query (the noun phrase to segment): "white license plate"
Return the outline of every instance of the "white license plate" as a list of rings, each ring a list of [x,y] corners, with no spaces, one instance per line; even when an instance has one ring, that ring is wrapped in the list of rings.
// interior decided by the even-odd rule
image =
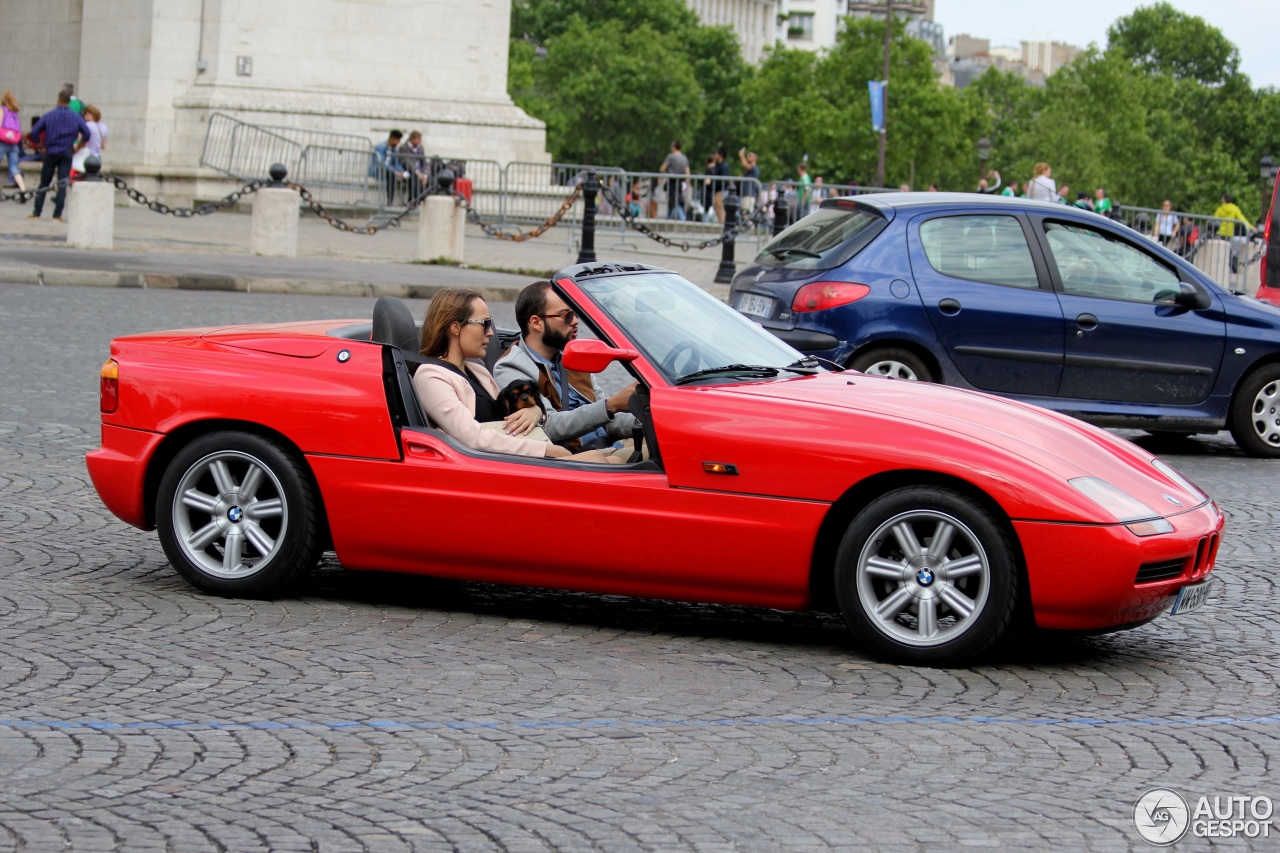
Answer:
[[[772,298],[750,294],[744,294],[740,298],[737,308],[742,313],[767,318],[771,316],[774,302]]]
[[[1200,583],[1183,587],[1179,592],[1171,611],[1171,615],[1181,615],[1197,609],[1204,605],[1208,600],[1210,589],[1210,581],[1204,581]]]

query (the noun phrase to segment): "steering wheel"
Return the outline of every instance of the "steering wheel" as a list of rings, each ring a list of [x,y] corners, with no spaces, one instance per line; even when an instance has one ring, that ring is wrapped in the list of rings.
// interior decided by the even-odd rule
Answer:
[[[1077,286],[1082,285],[1088,286],[1096,283],[1099,272],[1097,264],[1091,259],[1087,257],[1080,257],[1068,267],[1063,277],[1064,283],[1070,283]]]
[[[703,363],[702,355],[693,341],[685,340],[679,343],[667,354],[662,363],[667,372],[676,377],[683,376],[696,371]]]

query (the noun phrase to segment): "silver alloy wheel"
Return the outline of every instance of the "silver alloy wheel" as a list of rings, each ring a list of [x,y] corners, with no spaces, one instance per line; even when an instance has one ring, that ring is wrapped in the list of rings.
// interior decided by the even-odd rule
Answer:
[[[1275,447],[1280,447],[1280,379],[1266,384],[1260,389],[1253,402],[1251,422],[1256,433],[1265,444]]]
[[[175,491],[171,512],[178,545],[189,560],[209,575],[225,579],[238,579],[252,576],[266,567],[281,549],[288,523],[288,513],[280,481],[267,465],[247,453],[227,450],[209,454],[196,462],[184,473]]]
[[[883,522],[868,539],[859,556],[856,568],[856,585],[860,606],[877,629],[899,643],[926,648],[948,642],[970,629],[985,606],[993,577],[990,561],[977,535],[958,519],[941,511],[921,509],[902,513]]]
[[[900,361],[891,359],[875,361],[860,372],[872,375],[888,376],[900,379],[915,381],[919,379],[912,368]]]

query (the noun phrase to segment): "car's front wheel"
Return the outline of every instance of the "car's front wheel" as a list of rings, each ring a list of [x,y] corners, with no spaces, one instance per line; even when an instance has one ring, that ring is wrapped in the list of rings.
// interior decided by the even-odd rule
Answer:
[[[323,548],[322,521],[317,488],[305,464],[273,440],[242,432],[218,432],[199,437],[179,451],[168,465],[159,486],[156,517],[160,540],[171,563],[184,578],[202,590],[223,595],[263,598],[284,593],[296,586],[316,564]]]
[[[863,644],[894,660],[925,665],[953,665],[968,661],[995,645],[1007,632],[1014,619],[1019,577],[1014,550],[1002,525],[987,509],[955,490],[931,486],[912,486],[892,490],[873,501],[853,520],[839,548],[835,576],[837,599],[846,624]]]
[[[1239,385],[1232,403],[1230,423],[1230,430],[1235,441],[1242,450],[1252,456],[1272,458],[1280,457],[1280,364],[1269,364],[1258,368],[1246,376]]]
[[[925,362],[917,355],[909,350],[898,347],[879,347],[857,352],[849,362],[848,367],[867,374],[889,376],[901,379],[920,381],[933,381],[933,376]]]

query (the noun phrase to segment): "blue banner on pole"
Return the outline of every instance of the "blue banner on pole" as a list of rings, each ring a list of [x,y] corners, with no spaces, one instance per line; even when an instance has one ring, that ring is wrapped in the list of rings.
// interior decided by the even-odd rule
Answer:
[[[869,80],[868,82],[872,122],[872,129],[876,132],[883,132],[885,124],[884,91],[887,81]]]

